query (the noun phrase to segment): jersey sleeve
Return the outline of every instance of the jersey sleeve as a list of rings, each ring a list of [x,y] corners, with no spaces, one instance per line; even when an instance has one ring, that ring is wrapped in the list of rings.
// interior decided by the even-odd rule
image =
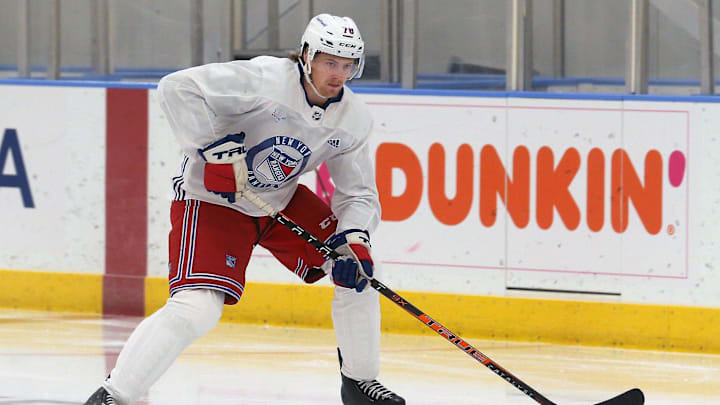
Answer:
[[[252,109],[262,83],[262,70],[251,63],[245,61],[203,65],[175,72],[163,78],[158,84],[157,97],[171,127],[185,153],[193,157],[197,150],[210,144],[225,135],[224,123],[240,119],[242,114]]]
[[[337,232],[341,232],[350,229],[362,229],[372,233],[380,222],[381,210],[375,179],[373,165],[371,160],[366,136],[363,140],[349,150],[326,161],[326,165],[335,185],[335,189],[332,199],[332,210],[338,218]]]

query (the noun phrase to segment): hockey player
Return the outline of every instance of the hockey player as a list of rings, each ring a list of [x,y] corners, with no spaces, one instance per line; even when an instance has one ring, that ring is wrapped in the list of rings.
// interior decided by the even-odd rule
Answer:
[[[366,286],[374,271],[369,238],[380,219],[380,208],[367,141],[373,124],[365,105],[343,84],[362,74],[364,63],[364,43],[353,19],[322,14],[311,19],[302,37],[299,52],[293,58],[257,57],[251,60],[199,66],[170,74],[159,82],[157,96],[184,153],[178,176],[174,178],[175,197],[171,207],[169,298],[166,305],[140,323],[126,343],[111,374],[85,404],[130,404],[144,394],[188,345],[215,327],[225,305],[235,305],[241,298],[245,285],[245,271],[254,245],[267,248],[281,263],[307,283],[316,282],[329,272],[336,286],[331,308],[341,367],[341,397],[344,404],[405,404],[405,400],[378,383],[380,322],[378,292]],[[315,235],[324,239],[345,258],[337,262],[327,261],[303,240],[284,227],[278,224],[242,196],[248,189]],[[298,185],[298,177],[325,162],[336,186],[330,208],[305,186]]]

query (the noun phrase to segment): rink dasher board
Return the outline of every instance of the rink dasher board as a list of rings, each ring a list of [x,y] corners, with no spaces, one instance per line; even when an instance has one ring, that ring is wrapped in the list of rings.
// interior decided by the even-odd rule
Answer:
[[[582,296],[600,302],[672,305],[717,308],[720,304],[712,288],[719,280],[713,269],[720,266],[715,229],[719,229],[717,183],[720,178],[717,105],[702,98],[622,97],[520,97],[491,93],[407,92],[361,92],[376,121],[370,144],[385,210],[383,222],[373,236],[374,251],[386,284],[403,291],[502,297],[514,294],[510,288],[602,293]],[[0,186],[0,201],[5,213],[0,236],[0,269],[57,273],[105,274],[105,244],[105,168],[106,87],[1,85],[0,118],[6,162],[1,174],[17,176],[16,151],[20,152],[35,207],[24,207],[19,187]],[[146,276],[163,277],[167,270],[168,197],[181,155],[154,97],[155,89],[129,89],[148,92],[147,223]],[[293,277],[258,248],[247,278],[258,283],[295,284]],[[527,185],[524,194],[508,187],[508,198],[516,203],[511,210],[496,191],[481,184],[483,171],[490,180],[507,175],[508,185]],[[613,205],[613,186],[637,179],[636,192],[624,203]],[[558,188],[561,199],[548,194],[548,185],[560,180],[570,183]],[[562,163],[569,175],[555,174],[547,162]],[[484,208],[494,194],[496,212],[492,221]],[[316,189],[316,177],[305,175],[300,181]],[[19,143],[10,145],[8,130],[13,130]],[[650,197],[661,195],[659,210]],[[482,164],[495,158],[501,165]],[[636,175],[623,177],[630,167]]]

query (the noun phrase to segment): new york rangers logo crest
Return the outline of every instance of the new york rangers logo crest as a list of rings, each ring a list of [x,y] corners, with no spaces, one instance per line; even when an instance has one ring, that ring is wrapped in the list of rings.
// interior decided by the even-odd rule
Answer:
[[[270,187],[277,188],[302,173],[312,153],[309,147],[297,139],[285,136],[277,136],[267,139],[251,148],[247,153],[248,171],[248,183],[257,188],[266,188]]]
[[[271,178],[277,182],[284,182],[292,172],[298,165],[300,159],[296,159],[274,146],[272,151],[254,170],[262,174],[267,178]]]

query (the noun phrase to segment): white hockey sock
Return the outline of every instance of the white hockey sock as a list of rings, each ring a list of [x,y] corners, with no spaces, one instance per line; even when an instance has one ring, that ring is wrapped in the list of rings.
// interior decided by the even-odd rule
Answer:
[[[131,404],[146,392],[163,374],[186,347],[215,327],[222,313],[224,302],[224,292],[207,289],[192,289],[179,291],[159,310],[141,322],[131,335],[120,353],[116,364],[109,377],[103,384],[106,390],[117,400],[124,404]]]
[[[342,372],[345,376],[357,380],[371,380],[376,379],[379,373],[380,359],[380,309],[378,292],[369,286],[362,293],[358,293],[353,289],[349,289],[336,286],[332,307],[332,316],[337,340],[343,360]]]

